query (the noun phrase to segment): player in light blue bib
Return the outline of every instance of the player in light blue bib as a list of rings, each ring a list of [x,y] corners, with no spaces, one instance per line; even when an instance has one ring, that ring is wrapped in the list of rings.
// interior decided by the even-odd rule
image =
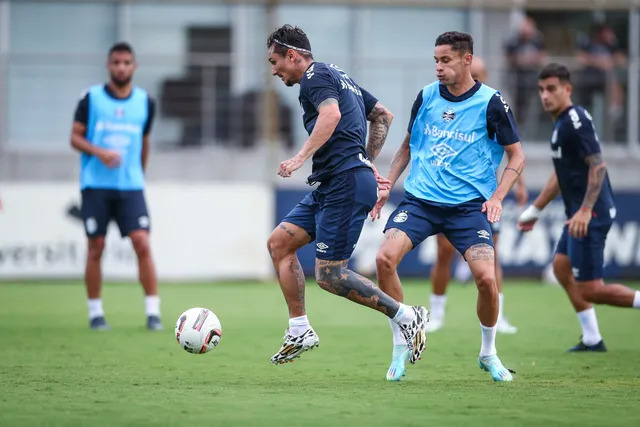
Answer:
[[[499,221],[502,211],[502,201],[524,169],[524,156],[510,107],[497,90],[473,80],[470,69],[473,58],[473,39],[468,33],[446,32],[436,39],[434,56],[438,81],[425,86],[418,94],[413,106],[407,135],[393,159],[388,177],[393,186],[409,163],[411,168],[405,183],[405,198],[391,216],[385,228],[385,239],[377,255],[377,270],[380,288],[395,299],[402,300],[402,288],[396,269],[404,255],[431,235],[442,233],[467,260],[478,289],[478,316],[481,324],[482,344],[478,361],[481,368],[489,372],[495,381],[510,381],[514,378],[498,358],[495,345],[496,325],[498,314],[498,292],[496,283],[494,251],[490,224]],[[406,345],[396,327],[392,324],[394,347],[392,362],[387,374],[387,380],[399,380],[405,373]],[[496,178],[496,170],[505,151],[509,160],[499,184]],[[377,217],[388,196],[388,190],[382,190],[372,216]]]

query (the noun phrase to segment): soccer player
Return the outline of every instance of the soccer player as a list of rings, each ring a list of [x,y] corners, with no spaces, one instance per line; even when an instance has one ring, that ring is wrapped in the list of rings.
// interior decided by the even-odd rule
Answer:
[[[376,203],[378,186],[388,186],[388,180],[378,176],[371,162],[379,153],[385,141],[393,115],[370,94],[358,85],[343,71],[334,65],[315,61],[307,35],[298,27],[285,25],[271,33],[267,39],[268,57],[273,75],[279,77],[286,86],[300,85],[299,99],[303,112],[303,121],[309,137],[297,155],[281,163],[278,172],[281,177],[287,178],[312,156],[312,173],[308,178],[308,184],[319,183],[318,188],[307,195],[282,221],[274,230],[268,240],[268,248],[289,312],[289,324],[281,349],[270,359],[273,364],[286,363],[319,344],[319,337],[310,325],[305,309],[305,278],[295,251],[312,241],[316,241],[316,263],[315,274],[318,285],[323,289],[386,314],[399,329],[408,343],[411,363],[416,363],[425,347],[426,339],[425,325],[428,320],[428,313],[424,307],[412,307],[399,303],[384,293],[366,278],[348,269],[347,265],[368,214]],[[368,141],[365,146],[368,119],[370,123]]]
[[[122,237],[129,236],[138,259],[139,279],[144,289],[148,330],[162,330],[156,274],[149,243],[150,222],[144,195],[144,173],[150,149],[149,135],[154,117],[154,103],[146,92],[132,83],[132,78],[137,66],[133,50],[128,43],[117,43],[111,47],[108,54],[107,67],[110,79],[108,83],[91,87],[78,103],[72,128],[71,146],[81,153],[80,182],[82,198],[82,213],[88,245],[85,279],[88,297],[87,301],[91,328],[95,330],[105,330],[110,328],[105,320],[101,297],[101,260],[105,245],[105,237],[110,220],[115,219]]]
[[[451,266],[456,250],[443,234],[437,234],[437,255],[430,275],[432,286],[432,292],[430,296],[430,319],[428,325],[428,332],[435,332],[444,326],[447,296],[446,289],[451,277]],[[498,223],[491,223],[496,267],[496,280],[498,292],[498,318],[496,326],[498,333],[513,334],[517,332],[517,327],[511,325],[503,314],[504,296],[502,291],[503,271],[500,264],[498,247],[500,228]],[[474,56],[471,66],[471,74],[474,80],[483,83],[488,79],[485,64],[481,57]],[[522,174],[517,180],[514,194],[518,205],[524,205],[527,201],[528,195]]]
[[[376,261],[380,289],[399,301],[403,299],[402,287],[396,269],[405,254],[431,235],[442,233],[467,260],[478,289],[477,312],[481,328],[482,342],[478,362],[480,367],[489,372],[495,381],[512,381],[512,373],[503,366],[497,355],[495,340],[498,311],[498,293],[496,284],[494,251],[490,224],[500,221],[503,200],[523,170],[524,156],[513,117],[509,107],[499,92],[473,79],[470,70],[473,58],[473,40],[470,34],[459,32],[446,32],[437,37],[435,44],[435,70],[438,81],[427,85],[419,93],[413,105],[407,133],[391,164],[389,178],[392,186],[411,160],[410,172],[405,182],[405,197],[386,223],[384,240],[378,252]],[[392,362],[387,374],[387,380],[399,380],[404,375],[407,356],[407,346],[398,328],[392,322],[393,344]],[[380,210],[388,198],[389,190],[382,189],[372,215],[379,218]],[[498,185],[496,171],[505,151],[509,159]]]
[[[583,107],[573,104],[571,99],[572,87],[569,70],[562,64],[552,63],[543,68],[539,75],[538,85],[540,98],[544,109],[554,119],[554,129],[551,139],[551,155],[555,169],[538,197],[519,217],[518,226],[523,231],[531,231],[542,211],[557,195],[561,194],[568,220],[558,243],[553,262],[554,274],[565,289],[577,314],[582,330],[581,341],[569,351],[606,351],[599,329],[595,311],[592,304],[604,304],[622,307],[640,308],[640,292],[619,284],[605,284],[603,280],[604,251],[606,236],[616,215],[613,195],[597,135],[590,115]]]

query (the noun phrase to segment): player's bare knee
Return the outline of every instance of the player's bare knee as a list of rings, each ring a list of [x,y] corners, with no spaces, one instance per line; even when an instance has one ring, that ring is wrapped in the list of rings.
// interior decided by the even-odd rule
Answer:
[[[316,280],[321,288],[331,291],[335,285],[339,283],[343,275],[345,267],[341,262],[337,261],[335,262],[329,261],[316,262],[315,274]]]
[[[93,238],[89,239],[88,246],[88,253],[87,255],[89,259],[94,260],[100,260],[102,256],[105,246],[105,237],[99,237],[97,238]]]
[[[145,234],[132,234],[130,237],[134,250],[138,258],[144,257],[150,255],[150,246],[148,236],[145,232]]]
[[[601,293],[602,287],[596,283],[592,282],[577,282],[582,298],[588,302],[597,304],[601,302]]]
[[[287,241],[283,238],[281,234],[274,230],[270,236],[267,241],[267,248],[272,259],[275,260],[280,259],[287,255],[289,251],[288,245]]]
[[[394,272],[397,267],[397,263],[394,256],[388,251],[383,250],[379,250],[376,256],[376,266],[379,273],[385,273]]]
[[[495,274],[489,271],[476,274],[475,278],[475,282],[479,291],[485,293],[497,293],[497,286],[495,278]]]

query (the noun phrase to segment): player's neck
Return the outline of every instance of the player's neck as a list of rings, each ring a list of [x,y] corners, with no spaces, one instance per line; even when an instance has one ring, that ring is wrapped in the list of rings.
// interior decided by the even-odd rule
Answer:
[[[296,67],[297,74],[296,79],[297,77],[297,84],[301,81],[303,76],[309,68],[315,61],[314,59],[307,59],[301,58],[300,57],[301,61]]]
[[[561,107],[556,110],[556,112],[552,113],[553,120],[556,121],[559,116],[564,112],[568,110],[569,108],[573,106],[573,105],[570,99],[568,102],[564,103]]]
[[[113,83],[111,80],[108,84],[109,88],[114,95],[118,98],[127,98],[129,97],[131,93],[133,88],[133,84],[130,82],[123,86],[120,86]]]
[[[476,82],[469,74],[461,82],[451,85],[447,86],[448,91],[454,96],[461,96],[475,86]]]

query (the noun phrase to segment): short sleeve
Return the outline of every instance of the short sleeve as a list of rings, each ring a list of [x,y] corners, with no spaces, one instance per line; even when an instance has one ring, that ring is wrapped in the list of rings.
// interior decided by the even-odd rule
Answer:
[[[370,93],[364,89],[365,88],[360,87],[360,91],[361,91],[365,108],[365,112],[366,116],[370,116],[369,115],[374,108],[378,101],[379,100]]]
[[[420,90],[412,106],[410,118],[407,130],[408,133],[411,134],[414,123],[418,112],[423,102],[423,92],[424,91]]]
[[[571,123],[569,127],[574,135],[574,140],[577,145],[578,152],[581,159],[584,159],[591,155],[601,153],[601,149],[596,132],[589,114],[586,110],[582,111],[573,107],[569,112],[569,118]]]
[[[87,90],[81,97],[77,105],[74,116],[74,121],[87,125],[88,121],[89,113],[89,93]]]
[[[496,91],[496,94],[491,98],[487,107],[487,130],[491,139],[495,139],[502,146],[510,145],[520,141],[516,124],[511,109],[500,93]]]
[[[317,110],[320,104],[327,99],[331,98],[339,100],[339,96],[338,89],[332,77],[329,72],[319,71],[316,67],[316,71],[312,73],[305,73],[302,78],[301,89],[301,95],[308,99],[314,106]]]

